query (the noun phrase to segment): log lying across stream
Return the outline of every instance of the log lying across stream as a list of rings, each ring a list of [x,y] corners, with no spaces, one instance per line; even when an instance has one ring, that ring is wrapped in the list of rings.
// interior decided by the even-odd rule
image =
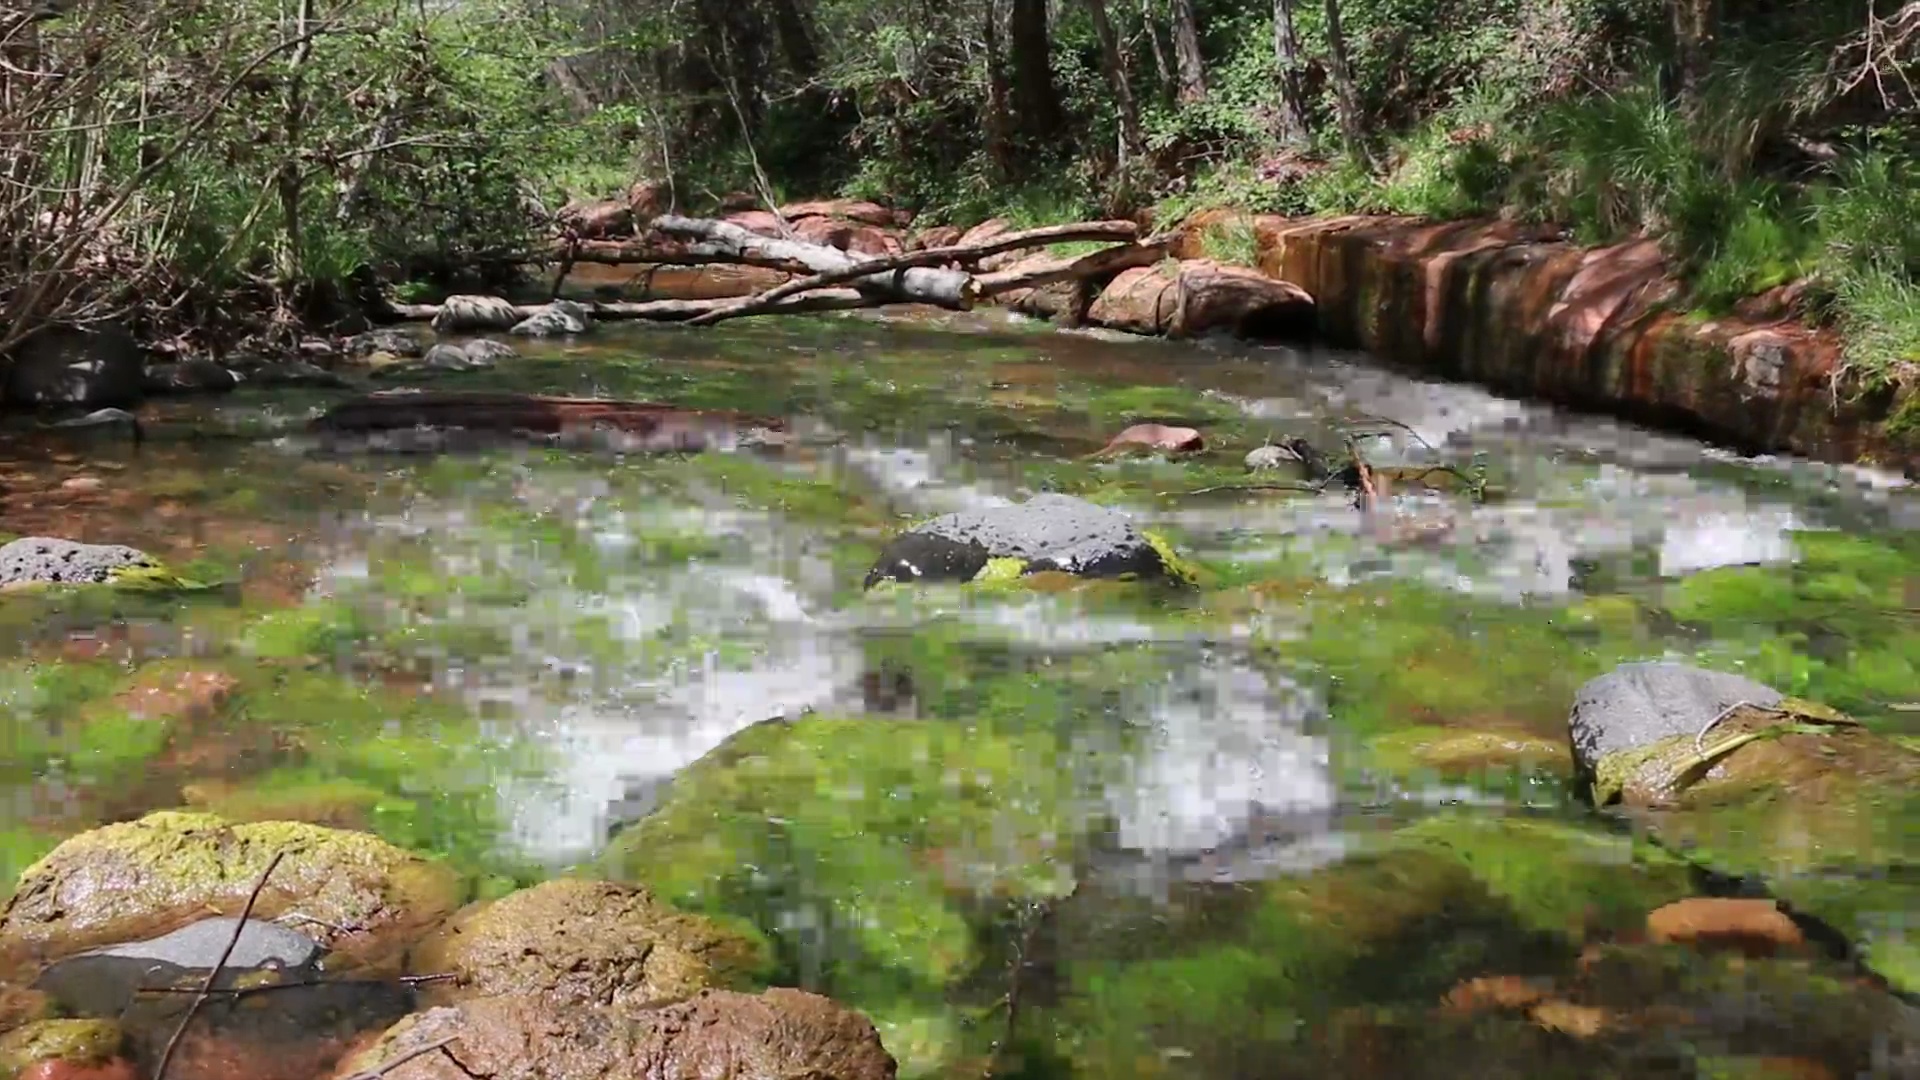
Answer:
[[[762,235],[730,222],[665,215],[651,221],[649,240],[638,242],[580,241],[558,246],[548,254],[564,275],[573,263],[688,265],[731,263],[768,267],[802,275],[751,296],[711,300],[675,300],[582,304],[589,313],[601,319],[637,319],[705,325],[745,316],[864,308],[896,303],[923,304],[963,312],[985,297],[1069,281],[1109,276],[1131,268],[1150,265],[1166,257],[1171,237],[1139,238],[1139,227],[1130,221],[1087,222],[1005,233],[975,244],[958,244],[866,259],[834,247]],[[978,264],[992,256],[1054,244],[1110,241],[1115,245],[1083,256],[1067,256],[997,272],[979,272]],[[402,320],[442,320],[443,305],[391,305],[389,315]],[[542,305],[510,305],[494,301],[500,320],[528,318]]]

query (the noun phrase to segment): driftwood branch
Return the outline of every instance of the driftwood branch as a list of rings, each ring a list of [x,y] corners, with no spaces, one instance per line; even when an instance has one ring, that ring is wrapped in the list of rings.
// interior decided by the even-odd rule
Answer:
[[[1057,243],[1105,239],[1133,240],[1139,230],[1132,222],[1116,221],[1053,226],[1003,235],[982,243],[941,247],[858,261],[782,284],[750,297],[746,297],[689,320],[689,325],[707,325],[728,319],[765,313],[789,298],[821,288],[888,276],[902,278],[918,269],[978,261],[999,253]],[[990,291],[985,278],[969,276],[968,297],[986,295],[1049,283],[1155,261],[1165,245],[1153,249],[1142,245],[1126,245],[1077,259],[1064,260],[1062,264],[1037,273],[1001,275]]]
[[[631,321],[686,322],[730,304],[734,300],[672,300],[582,303],[594,318],[607,321]],[[789,299],[775,306],[769,313],[792,314],[859,309],[876,306],[874,299],[853,289],[828,289]],[[389,304],[383,313],[388,318],[400,321],[431,321],[442,311],[442,304]],[[526,319],[547,306],[542,305],[512,305],[517,318]]]
[[[256,881],[237,920],[231,937],[169,1039],[154,1071],[155,1080],[165,1080],[169,1065],[185,1033],[198,1011],[212,995],[217,982],[243,933],[254,908],[271,875],[285,856],[285,850],[274,854]]]
[[[664,234],[707,242],[729,251],[803,263],[813,274],[827,274],[852,268],[863,261],[840,249],[797,241],[765,237],[728,222],[664,215],[655,219],[652,227]],[[955,310],[969,310],[979,294],[972,276],[962,271],[921,266],[884,273],[868,273],[851,280],[856,288],[881,300],[924,303]]]

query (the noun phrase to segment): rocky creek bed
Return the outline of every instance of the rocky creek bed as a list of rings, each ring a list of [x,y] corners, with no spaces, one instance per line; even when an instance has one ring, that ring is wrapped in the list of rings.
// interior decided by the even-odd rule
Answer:
[[[1891,476],[1728,455],[1687,441],[1387,373],[1355,355],[1046,331],[993,314],[779,320],[696,335],[631,326],[400,368],[390,386],[655,401],[754,421],[754,439],[570,442],[548,412],[509,446],[312,424],[364,388],[260,385],[142,408],[138,446],[106,430],[0,432],[1,600],[1,867],[13,890],[0,919],[0,1076],[201,1078],[735,1077],[1920,1076],[1920,954],[1913,945],[1920,580],[1914,497]],[[1291,438],[1340,456],[1351,437],[1372,477],[1312,484]],[[367,344],[378,368],[434,355],[425,336]]]

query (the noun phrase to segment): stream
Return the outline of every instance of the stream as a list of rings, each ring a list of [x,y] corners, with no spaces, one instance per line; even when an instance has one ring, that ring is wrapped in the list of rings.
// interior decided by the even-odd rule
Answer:
[[[1534,974],[1571,965],[1579,939],[1542,961],[1542,925],[1451,899],[1405,940],[1354,948],[1341,967],[1250,975],[1249,956],[1285,954],[1295,940],[1240,909],[1264,888],[1306,888],[1407,831],[1514,820],[1610,845],[1621,831],[1576,801],[1568,780],[1567,711],[1580,684],[1624,661],[1667,658],[1731,671],[1843,710],[1899,740],[1920,735],[1920,500],[1897,478],[1861,469],[1741,457],[1685,439],[1388,371],[1353,353],[1067,332],[992,313],[744,321],[706,332],[618,325],[433,385],[651,400],[788,418],[788,446],[668,457],[525,446],[445,454],[356,452],[317,444],[302,427],[344,391],[256,391],[152,406],[144,444],[55,445],[34,434],[0,434],[0,531],[132,544],[219,588],[188,595],[0,599],[0,869],[10,878],[69,834],[173,806],[359,828],[456,863],[486,896],[583,866],[637,878],[683,906],[750,919],[776,940],[783,979],[830,993],[872,1014],[904,1076],[980,1075],[982,1046],[1023,1048],[1025,1076],[1292,1076],[1263,1057],[1310,1029],[1318,1063],[1363,1076],[1358,1039],[1389,1066],[1399,1053],[1431,1054],[1433,1075],[1815,1075],[1710,1070],[1732,1043],[1603,1068],[1531,1035],[1390,1037],[1408,1000],[1429,1004],[1461,976],[1460,950]],[[922,518],[1052,491],[1124,510],[1198,568],[1198,588],[861,588],[886,537]],[[1373,463],[1443,464],[1486,479],[1489,495],[1397,494],[1364,516],[1343,491],[1248,490],[1247,450],[1295,434],[1335,450],[1357,428]],[[1193,426],[1208,439],[1200,455],[1091,457],[1120,429],[1141,420]],[[223,672],[220,694],[150,723],[128,706],[128,688]],[[1413,887],[1400,880],[1341,885],[1324,902],[1373,912]],[[1557,881],[1574,839],[1498,856]],[[1321,1007],[1370,1010],[1370,1035],[1327,1021]],[[1617,896],[1572,896],[1571,905],[1611,911]],[[1046,924],[1044,962],[1025,955]],[[1808,1058],[1799,1044],[1760,1056]]]

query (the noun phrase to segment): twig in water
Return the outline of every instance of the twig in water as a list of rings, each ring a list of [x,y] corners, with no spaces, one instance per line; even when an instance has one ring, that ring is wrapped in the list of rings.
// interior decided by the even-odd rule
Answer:
[[[165,1080],[169,1064],[182,1038],[198,1011],[213,993],[215,985],[237,945],[260,894],[285,854],[284,850],[275,853],[258,878],[242,910],[229,941],[199,991],[194,997],[166,1045],[154,1073],[154,1080]]]
[[[1372,471],[1369,467],[1355,440],[1350,436],[1346,439],[1349,452],[1357,472],[1357,480],[1360,493],[1360,510],[1365,514],[1373,509],[1377,496],[1377,492]]]
[[[436,1052],[442,1052],[453,1065],[468,1075],[474,1075],[446,1050],[450,1044],[457,1040],[457,1036],[451,1036],[411,1051],[373,1069],[350,1075],[344,1080],[380,1080],[399,1067],[409,1062]]]
[[[1360,414],[1358,419],[1362,421],[1383,424],[1405,431],[1428,450],[1436,449],[1414,429],[1408,425],[1390,418],[1368,414]],[[1348,429],[1350,433],[1353,429]]]
[[[1325,484],[1309,484],[1277,482],[1248,484],[1229,484],[1217,485],[1186,491],[1162,491],[1155,494],[1161,497],[1178,495],[1195,496],[1223,491],[1263,491],[1282,490],[1318,494],[1324,493]]]
[[[1708,733],[1738,710],[1744,707],[1760,708],[1755,703],[1744,700],[1732,703],[1722,710],[1707,722],[1696,734],[1694,748],[1696,754],[1702,752],[1704,739]]]

